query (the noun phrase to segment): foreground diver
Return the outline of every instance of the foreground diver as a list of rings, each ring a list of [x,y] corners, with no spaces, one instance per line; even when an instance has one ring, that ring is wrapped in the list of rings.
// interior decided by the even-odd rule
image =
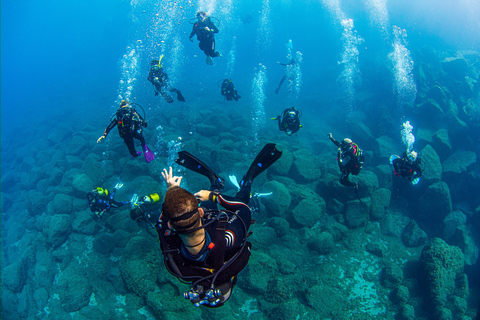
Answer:
[[[98,217],[101,218],[105,212],[109,211],[112,208],[120,208],[130,203],[123,201],[119,202],[114,199],[115,193],[124,185],[121,183],[117,183],[113,189],[113,192],[110,192],[106,189],[100,187],[94,188],[91,192],[87,193],[87,201],[91,211]]]
[[[155,157],[153,152],[148,147],[142,134],[143,127],[147,127],[147,123],[137,112],[134,106],[125,100],[122,100],[119,108],[115,114],[110,118],[111,122],[106,128],[104,133],[97,141],[97,143],[104,139],[113,128],[118,125],[119,136],[123,139],[132,157],[137,157],[141,155],[142,151],[136,152],[134,145],[134,138],[140,141],[146,162],[151,162]]]
[[[328,136],[331,141],[338,147],[337,158],[338,163],[340,170],[342,173],[340,180],[340,183],[345,186],[353,186],[357,193],[358,189],[358,184],[352,182],[348,180],[349,174],[358,175],[362,168],[364,161],[363,151],[350,139],[348,138],[343,139],[341,143],[334,139],[331,133],[329,133]]]
[[[414,185],[418,184],[420,177],[422,173],[422,170],[420,166],[421,162],[421,159],[416,152],[412,150],[412,151],[407,153],[407,151],[403,152],[401,156],[395,155],[390,156],[390,162],[393,166],[395,175],[405,177]]]
[[[189,37],[189,41],[193,42],[193,36],[197,34],[197,40],[199,40],[199,48],[205,52],[206,56],[206,64],[213,65],[212,58],[221,56],[219,52],[215,50],[215,41],[214,34],[219,32],[218,28],[214,24],[208,16],[206,12],[202,11],[198,11],[196,15],[197,20],[193,25],[192,31]]]
[[[287,78],[291,78],[293,73],[292,72],[291,73],[289,69],[293,68],[297,63],[294,57],[286,64],[282,63],[277,61],[277,63],[285,67],[285,73],[281,80],[278,86],[275,91],[275,92],[277,95],[282,85]]]
[[[221,90],[221,95],[225,96],[226,100],[229,101],[233,100],[238,101],[241,97],[235,89],[233,82],[229,79],[224,79],[222,83]]]
[[[298,110],[293,107],[284,110],[282,114],[277,116],[276,118],[270,118],[273,120],[278,120],[278,126],[280,131],[284,131],[289,136],[298,131],[302,126],[300,123],[300,118],[302,114],[301,110]]]
[[[162,55],[159,60],[152,60],[150,64],[150,70],[148,75],[147,80],[151,82],[154,87],[156,97],[160,93],[163,98],[169,103],[173,103],[172,97],[165,92],[165,89],[169,91],[177,94],[177,100],[180,101],[185,102],[184,97],[178,89],[172,87],[169,82],[168,76],[164,70],[162,64],[161,66],[161,61],[163,57]]]
[[[197,307],[202,305],[213,308],[222,306],[230,297],[237,280],[238,273],[247,265],[250,255],[251,243],[247,241],[248,232],[251,222],[251,212],[248,206],[252,181],[261,173],[279,159],[282,153],[276,149],[275,144],[271,143],[266,145],[253,162],[241,182],[239,192],[233,197],[220,194],[219,190],[223,188],[224,180],[202,162],[187,152],[180,152],[176,163],[186,167],[209,178],[211,185],[210,190],[201,190],[194,195],[179,186],[183,177],[173,176],[171,166],[168,172],[165,168],[162,174],[168,186],[163,205],[162,213],[156,226],[166,267],[169,272],[183,282],[192,283],[191,289],[184,293],[184,297],[192,302]],[[225,208],[221,210],[216,209],[218,204]]]

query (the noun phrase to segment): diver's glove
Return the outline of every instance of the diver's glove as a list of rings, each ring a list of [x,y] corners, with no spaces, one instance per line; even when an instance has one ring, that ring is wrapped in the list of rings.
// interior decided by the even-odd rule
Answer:
[[[103,135],[97,139],[97,143],[98,143],[106,137],[107,136]]]
[[[142,125],[144,125],[142,126],[146,128],[148,124],[147,125],[147,121],[143,121]]]

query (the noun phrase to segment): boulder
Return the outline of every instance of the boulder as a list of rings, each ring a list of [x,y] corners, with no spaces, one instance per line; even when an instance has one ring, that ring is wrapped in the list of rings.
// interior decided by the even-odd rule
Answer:
[[[330,233],[326,232],[317,233],[316,231],[309,239],[307,244],[309,249],[316,252],[321,255],[325,255],[331,253],[333,250],[335,246],[333,239],[333,237]]]
[[[64,214],[54,214],[56,215],[46,217],[44,222],[43,229],[43,234],[47,237],[48,241],[53,247],[57,247],[63,244],[67,239],[70,233],[71,227],[71,216]]]
[[[326,219],[326,204],[323,198],[316,199],[312,199],[308,198],[301,201],[292,211],[295,221],[300,224],[307,227],[311,227],[318,223],[324,223]]]
[[[307,149],[301,149],[293,153],[294,159],[292,170],[294,170],[295,175],[294,178],[295,181],[304,182],[312,182],[320,179],[321,173],[320,167],[317,160]]]
[[[460,57],[456,56],[458,57],[449,57],[445,58],[442,62],[442,67],[445,72],[450,76],[456,79],[457,80],[463,80],[468,73],[469,67],[467,60],[465,59],[461,56]]]
[[[442,221],[452,209],[452,202],[448,185],[444,181],[439,181],[429,186],[423,195],[419,198],[418,205],[419,212],[421,217],[426,221]]]
[[[90,178],[86,175],[86,174],[82,173],[73,178],[73,182],[72,184],[74,193],[72,195],[76,197],[82,197],[82,198],[86,196],[86,193],[90,192],[93,188],[94,184]]]
[[[401,268],[396,264],[391,264],[382,269],[381,278],[381,282],[383,286],[390,289],[394,289],[401,285],[403,281],[403,272]]]
[[[390,156],[400,149],[400,145],[397,142],[397,141],[392,138],[388,136],[385,135],[375,139],[375,145],[374,152],[375,156],[384,162],[387,162]]]
[[[417,247],[425,244],[427,239],[427,234],[420,228],[413,218],[403,230],[402,235],[402,241],[406,247]]]
[[[420,153],[424,169],[422,172],[422,180],[427,184],[431,184],[440,180],[442,175],[442,167],[441,163],[440,158],[436,152],[431,145],[428,145],[422,149]]]
[[[283,176],[287,176],[290,171],[291,168],[294,160],[294,156],[293,155],[289,150],[285,149],[282,150],[282,155],[275,163],[271,168],[272,173],[277,174]]]
[[[241,287],[245,290],[250,290],[258,294],[264,294],[267,290],[270,279],[275,277],[277,269],[277,264],[275,260],[268,255],[260,251],[253,251],[248,264],[242,273],[242,276],[238,278],[240,288]]]
[[[456,246],[460,248],[464,255],[465,260],[465,264],[472,266],[476,264],[479,254],[479,249],[475,242],[474,234],[475,234],[470,225],[465,226],[461,226],[457,227],[454,235],[451,240],[451,244]]]
[[[433,144],[437,152],[441,159],[444,159],[450,155],[452,148],[450,141],[448,129],[440,129],[434,134],[433,139]]]
[[[378,221],[382,220],[390,204],[391,194],[390,190],[383,188],[381,188],[374,191],[371,198],[372,202],[370,213],[370,221]]]
[[[457,227],[463,226],[467,223],[467,218],[465,214],[458,210],[454,210],[456,211],[451,211],[443,220],[443,238],[446,242],[451,244],[451,242],[450,241],[455,234],[457,229]]]
[[[72,213],[72,209],[73,199],[71,196],[65,194],[59,193],[54,196],[54,197],[52,205],[53,212],[56,214],[63,215],[68,215]]]
[[[369,198],[363,198],[362,201],[363,203],[357,200],[347,202],[347,205],[345,217],[345,223],[347,227],[352,228],[358,228],[366,225],[368,221],[368,209],[367,209],[371,202]]]
[[[70,312],[75,312],[88,305],[92,294],[92,288],[88,279],[84,276],[84,272],[76,269],[75,264],[70,264],[66,269],[59,273],[56,289],[60,300],[65,311]]]
[[[262,189],[269,190],[269,192],[273,192],[272,196],[262,198],[263,202],[265,205],[270,216],[278,216],[282,217],[285,216],[291,202],[291,197],[289,192],[285,185],[279,182],[275,181],[269,181],[262,186]]]
[[[21,292],[23,288],[26,283],[27,277],[27,271],[22,261],[17,261],[2,268],[1,277],[2,283],[2,287],[4,286],[13,292]],[[2,264],[3,266],[3,261]]]
[[[476,163],[477,157],[475,152],[471,151],[457,151],[446,159],[443,163],[443,179],[447,182],[451,181],[454,182],[464,180],[466,176]]]
[[[438,238],[433,238],[423,249],[420,258],[419,265],[418,280],[425,290],[425,298],[430,304],[431,308],[430,313],[435,313],[437,309],[445,306],[448,300],[454,296],[457,284],[455,280],[463,274],[464,264],[464,255],[458,247],[449,245],[444,241]]]

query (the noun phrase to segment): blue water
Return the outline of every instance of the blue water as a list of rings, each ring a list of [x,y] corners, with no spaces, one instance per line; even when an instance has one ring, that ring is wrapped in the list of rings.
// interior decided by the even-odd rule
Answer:
[[[3,1],[1,8],[1,126],[2,224],[2,270],[16,261],[12,253],[31,255],[10,248],[43,229],[38,227],[40,215],[26,214],[32,208],[28,200],[35,191],[44,194],[48,204],[58,193],[71,195],[78,202],[85,200],[64,184],[73,175],[81,174],[87,157],[93,153],[100,173],[96,182],[108,187],[118,181],[141,185],[136,176],[151,176],[154,185],[164,191],[159,170],[172,163],[176,151],[185,147],[211,161],[216,161],[215,150],[222,140],[235,141],[231,149],[248,159],[253,157],[265,141],[279,143],[292,152],[302,148],[321,158],[325,155],[334,162],[334,146],[329,144],[325,134],[332,131],[338,139],[347,134],[360,141],[364,150],[374,150],[377,137],[386,136],[395,141],[397,153],[403,152],[400,133],[402,123],[408,120],[413,124],[415,135],[421,127],[435,132],[440,129],[450,130],[451,151],[443,153],[437,149],[442,162],[457,150],[473,151],[479,159],[478,120],[467,123],[467,127],[456,132],[448,122],[435,123],[413,111],[420,95],[426,95],[435,82],[425,84],[420,81],[419,65],[430,66],[433,74],[442,74],[444,86],[456,82],[440,71],[443,58],[457,56],[458,49],[480,51],[480,2],[472,0],[452,1],[375,0],[353,1],[232,0],[172,1]],[[149,126],[144,133],[148,143],[157,155],[156,165],[135,164],[114,129],[101,145],[95,144],[122,98],[138,103],[145,109]],[[39,285],[29,280],[17,293],[10,289],[6,302],[18,295],[17,312],[5,311],[2,275],[2,316],[6,319],[56,319],[55,314],[67,315],[55,301],[55,290],[47,287],[48,297],[41,303],[34,297]],[[221,31],[216,36],[216,47],[223,57],[214,58],[214,66],[208,66],[196,40],[188,42],[192,26],[189,22],[198,10],[208,11]],[[147,80],[150,62],[163,54],[164,67],[174,86],[182,91],[187,102],[168,104],[159,96],[154,96],[152,86]],[[271,119],[291,105],[303,110],[303,127],[296,136],[286,137]],[[452,186],[453,208],[462,208],[470,218],[480,204],[478,193],[463,194]],[[303,60],[292,76],[296,81],[290,93],[287,80],[278,94],[274,92],[285,71],[277,62],[287,63],[299,51]],[[240,102],[226,102],[220,94],[219,81],[231,77],[241,97]],[[480,110],[478,74],[474,86],[474,96],[463,99],[462,92],[450,92],[460,111],[468,99]],[[365,124],[372,134],[371,138],[355,137],[352,122]],[[244,168],[233,159],[222,172],[239,176]],[[27,279],[35,275],[35,259],[22,259]],[[471,267],[471,287],[478,291],[478,263]],[[480,186],[477,168],[468,167],[471,186]],[[86,141],[81,150],[69,153],[74,137],[80,137]],[[241,314],[244,301],[240,298],[231,302],[230,310]],[[147,187],[140,190],[132,188],[120,195],[125,198],[134,193],[155,192]],[[385,159],[372,157],[369,170],[374,171]],[[262,299],[242,288],[242,299]],[[302,320],[316,313],[315,309],[302,309]],[[478,245],[478,220],[470,220]],[[215,134],[206,134],[200,125],[212,125]],[[253,319],[267,318],[267,313],[251,313]],[[55,270],[67,268],[56,257]],[[46,245],[41,249],[52,254],[57,250]],[[191,178],[186,181],[191,188],[199,186]],[[443,232],[432,228],[429,238]],[[248,14],[253,18],[250,23],[243,21]],[[312,185],[307,186],[316,193],[319,189]],[[479,69],[478,64],[471,63],[469,67]],[[71,243],[78,236],[72,231]],[[128,229],[132,236],[139,230]],[[46,208],[42,220],[50,214]],[[419,150],[425,145],[420,138]],[[53,271],[57,280],[60,272]],[[108,232],[116,232],[110,225]],[[297,299],[305,303],[305,296]]]

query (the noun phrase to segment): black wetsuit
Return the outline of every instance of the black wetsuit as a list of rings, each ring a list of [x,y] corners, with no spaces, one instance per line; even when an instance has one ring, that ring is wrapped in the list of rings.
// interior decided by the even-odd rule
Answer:
[[[349,174],[358,175],[363,167],[364,159],[363,152],[358,146],[358,145],[352,142],[351,144],[347,145],[343,145],[332,137],[331,141],[338,147],[337,160],[339,168],[342,173],[340,180],[340,183],[345,186],[351,186],[355,187],[358,185],[348,180]]]
[[[145,140],[142,134],[143,127],[147,127],[146,121],[136,112],[135,108],[131,106],[127,106],[118,109],[114,118],[105,130],[104,136],[107,136],[110,131],[116,126],[118,125],[118,129],[120,137],[124,140],[132,157],[136,157],[140,155],[136,151],[134,145],[134,138],[141,142],[142,149],[146,148]]]
[[[233,100],[237,101],[242,97],[238,94],[237,90],[235,90],[233,82],[229,79],[225,79],[222,84],[221,91],[221,93],[224,97],[225,95],[226,100],[229,101]]]
[[[111,193],[107,190],[103,188],[103,193],[101,194],[96,190],[90,191],[92,192],[87,193],[87,198],[88,204],[92,212],[100,216],[112,208],[118,208],[129,204],[129,202],[123,201],[119,202],[113,199],[117,190],[115,187]]]
[[[173,261],[183,276],[179,277],[189,282],[188,276],[206,276],[211,274],[210,270],[214,269],[215,259],[218,252],[216,249],[220,248],[220,241],[224,241],[224,260],[226,261],[239,252],[246,236],[244,227],[242,223],[236,216],[230,217],[227,221],[224,234],[224,239],[216,239],[217,234],[216,229],[219,224],[218,220],[205,227],[206,235],[205,243],[197,255],[192,255],[187,249],[178,235],[168,227],[168,220],[166,216],[161,215],[156,226],[159,237],[163,254],[172,253],[174,254],[166,261],[170,261],[170,270]],[[251,211],[247,204],[250,198],[250,186],[243,186],[235,197],[220,195],[216,196],[216,203],[209,201],[202,202],[200,206],[206,210],[217,209],[217,203],[226,209],[237,213],[245,224],[247,231],[251,223]],[[250,244],[248,241],[248,250],[245,248],[234,262],[218,276],[214,287],[220,288],[223,295],[228,292],[228,296],[224,298],[219,306],[221,305],[230,297],[231,291],[236,282],[236,275],[247,265],[250,254]],[[205,215],[202,219],[203,226],[216,217],[209,215]],[[206,279],[198,284],[209,289],[210,283]],[[219,187],[211,186],[210,191]]]
[[[179,90],[170,86],[168,76],[162,67],[157,66],[159,65],[153,65],[150,69],[147,79],[149,81],[154,85],[155,89],[155,95],[161,94],[161,95],[168,103],[172,103],[173,99],[166,93],[164,89],[177,94],[177,99],[180,101],[185,101]]]
[[[296,133],[300,128],[299,110],[297,110],[293,107],[291,108],[285,109],[282,115],[277,116],[279,130],[287,133],[290,134]]]
[[[422,170],[420,166],[421,160],[419,156],[413,161],[410,160],[406,152],[403,153],[403,154],[392,162],[395,171],[395,175],[405,177],[410,181],[414,181],[413,180],[420,177],[422,173]]]
[[[220,55],[219,52],[215,51],[215,41],[214,34],[219,32],[218,28],[214,24],[210,19],[211,18],[206,18],[205,21],[198,21],[193,24],[192,32],[189,37],[191,39],[196,34],[199,41],[199,46],[201,50],[203,50],[206,55],[212,57],[217,57]],[[204,30],[207,26],[211,31]]]

